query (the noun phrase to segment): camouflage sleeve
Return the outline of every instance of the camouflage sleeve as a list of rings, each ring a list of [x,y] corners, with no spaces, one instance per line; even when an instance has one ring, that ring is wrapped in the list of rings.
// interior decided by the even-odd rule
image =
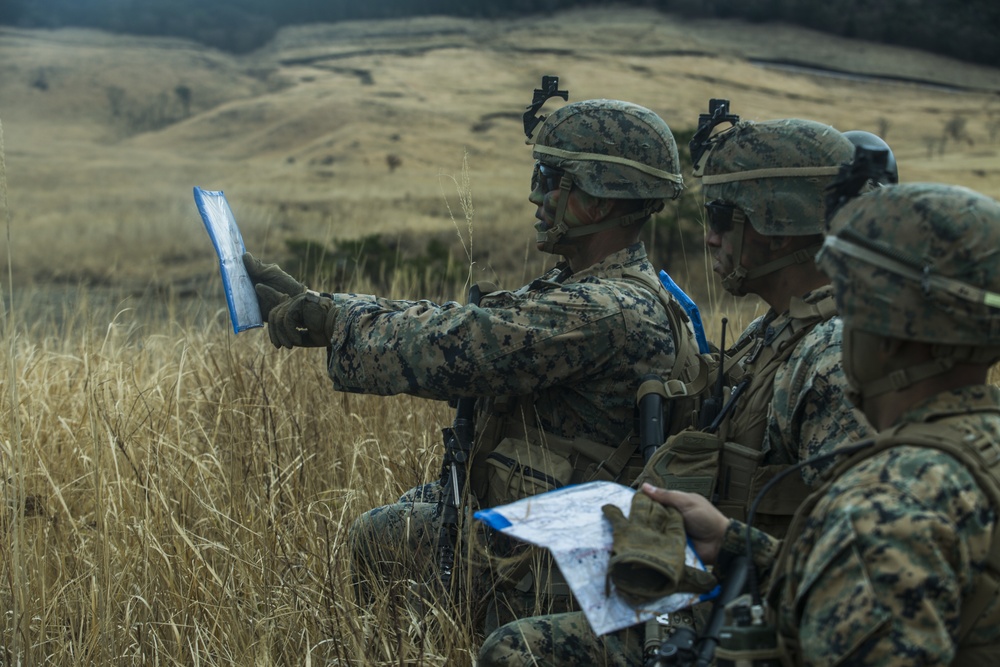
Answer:
[[[627,336],[619,297],[612,288],[596,284],[576,283],[562,287],[531,293],[498,307],[479,307],[451,302],[439,305],[428,301],[394,301],[349,295],[334,295],[339,309],[327,370],[338,390],[388,395],[403,393],[444,400],[454,396],[521,395],[584,378],[591,374],[623,370],[609,367],[623,362],[615,352]]]
[[[767,574],[776,561],[782,542],[776,538],[766,533],[734,519],[729,521],[720,552],[729,556],[738,556],[746,553],[747,539],[747,532],[750,532],[752,555],[752,560],[758,571],[763,575]]]
[[[789,463],[807,459],[873,435],[873,431],[862,413],[851,405],[845,396],[846,382],[842,367],[841,352],[842,324],[840,318],[835,317],[819,324],[801,340],[788,360],[776,373],[767,440],[767,444],[771,449],[780,448]],[[803,467],[802,476],[806,484],[812,485],[820,472],[828,466],[829,462],[816,467]]]
[[[793,595],[786,591],[781,610],[783,625],[797,628],[806,664],[894,665],[948,665],[953,659],[962,598],[971,592],[972,574],[984,567],[996,514],[966,468],[944,453],[921,448],[899,447],[865,461],[843,475],[813,511],[804,536],[794,544],[792,586],[799,586]]]

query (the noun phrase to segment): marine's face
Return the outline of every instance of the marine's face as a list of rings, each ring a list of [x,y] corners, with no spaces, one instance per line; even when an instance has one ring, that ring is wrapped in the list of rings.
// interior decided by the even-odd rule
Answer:
[[[734,223],[734,216],[739,210],[736,206],[717,200],[706,204],[706,219],[707,223],[706,244],[713,259],[713,271],[721,277],[725,277],[731,274],[737,267],[741,258],[735,256],[738,251],[742,254],[739,242],[743,236],[744,225]]]
[[[713,225],[710,215],[705,240],[706,245],[712,258],[714,272],[720,276],[728,275],[733,270],[733,237],[731,228],[722,230]]]
[[[543,232],[553,228],[556,224],[556,216],[559,204],[563,197],[569,197],[562,221],[570,228],[587,224],[587,214],[583,199],[587,195],[576,186],[568,191],[560,188],[565,171],[536,162],[532,177],[532,189],[528,200],[536,206],[535,216],[537,220],[535,227],[537,231]],[[543,242],[539,240],[536,244],[539,250],[543,250]]]
[[[738,278],[736,272],[741,267],[746,270],[762,266],[773,259],[772,239],[757,232],[737,207],[726,202],[714,201],[706,204],[707,220],[706,245],[713,259],[713,269],[723,280],[724,289],[738,297],[755,292],[762,286],[759,281],[767,278],[748,279]]]

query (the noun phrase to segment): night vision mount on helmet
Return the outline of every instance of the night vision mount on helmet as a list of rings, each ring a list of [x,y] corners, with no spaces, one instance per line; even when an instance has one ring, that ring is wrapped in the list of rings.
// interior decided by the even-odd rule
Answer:
[[[547,252],[559,252],[559,241],[592,234],[608,229],[640,223],[663,208],[665,200],[678,198],[683,189],[683,179],[675,140],[668,126],[657,114],[642,106],[618,100],[597,99],[566,104],[547,116],[535,116],[547,99],[558,96],[568,98],[567,91],[558,91],[558,77],[543,77],[542,87],[537,90],[525,114],[525,133],[533,147],[533,156],[543,166],[559,169],[562,173],[558,188],[561,192],[552,226],[538,225],[538,241]],[[631,213],[587,225],[570,227],[565,218],[567,202],[574,187],[597,198],[639,201],[640,205]]]
[[[788,119],[757,122],[744,120],[729,112],[728,101],[712,99],[708,114],[699,115],[699,127],[691,144],[696,176],[701,178],[706,205],[732,210],[730,237],[733,241],[734,269],[722,279],[724,288],[737,296],[746,293],[745,283],[795,264],[810,262],[819,246],[800,248],[757,266],[745,267],[741,263],[746,223],[762,236],[819,236],[824,231],[825,189],[838,173],[842,164],[850,160],[854,150],[853,144],[833,127],[810,120]],[[731,127],[713,135],[714,128],[723,123],[732,123]]]
[[[870,132],[859,130],[852,130],[842,133],[857,147],[862,147],[872,151],[883,151],[887,153],[884,173],[881,176],[881,180],[875,181],[879,185],[897,184],[899,180],[898,168],[895,157],[890,147],[884,139]]]

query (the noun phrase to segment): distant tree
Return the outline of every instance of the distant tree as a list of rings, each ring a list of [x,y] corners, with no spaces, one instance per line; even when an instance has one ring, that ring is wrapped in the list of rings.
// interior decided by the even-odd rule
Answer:
[[[547,14],[566,8],[605,4],[599,0],[494,0],[476,3],[465,0],[378,0],[370,3],[353,0],[167,0],[0,0],[0,24],[40,27],[85,26],[126,33],[186,37],[227,51],[245,52],[265,44],[279,27],[292,24],[437,14],[493,18]],[[838,35],[922,49],[993,66],[1000,60],[1000,3],[995,0],[619,0],[620,4],[647,7],[688,17],[740,18],[756,22],[783,21]]]
[[[182,84],[177,86],[174,92],[183,109],[183,114],[185,117],[190,116],[192,92],[188,86]]]

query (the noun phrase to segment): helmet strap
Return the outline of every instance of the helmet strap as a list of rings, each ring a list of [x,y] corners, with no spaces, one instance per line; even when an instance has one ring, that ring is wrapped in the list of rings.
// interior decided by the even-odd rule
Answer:
[[[626,227],[640,220],[647,218],[656,212],[662,210],[664,204],[659,200],[649,200],[643,208],[626,215],[608,219],[597,223],[571,228],[565,233],[565,237],[569,238],[585,236],[616,227]]]
[[[820,242],[800,249],[747,271],[746,276],[747,279],[754,279],[775,272],[788,266],[814,261],[817,253],[822,246],[822,242]]]
[[[722,279],[723,288],[733,294],[739,296],[746,294],[744,284],[746,280],[752,280],[776,272],[789,266],[815,261],[816,254],[822,246],[821,242],[802,248],[768,262],[760,266],[749,268],[742,266],[742,254],[747,218],[741,211],[737,211],[733,219],[734,236],[733,255],[736,266],[729,274]]]
[[[559,242],[560,240],[585,236],[616,227],[625,227],[648,217],[664,208],[664,202],[660,200],[647,200],[642,208],[626,215],[608,219],[597,223],[575,227],[570,227],[565,220],[565,214],[570,194],[574,185],[572,177],[568,173],[563,175],[560,184],[560,196],[552,226],[544,230],[537,231],[536,242],[542,244],[542,251],[554,254],[563,254],[568,246]]]
[[[900,391],[924,380],[946,373],[955,366],[955,359],[951,357],[940,357],[927,362],[895,370],[880,378],[867,382],[860,387],[861,395],[867,400],[894,391]]]
[[[745,230],[746,216],[740,209],[734,210],[732,237],[734,241],[733,246],[734,269],[721,280],[724,289],[734,295],[741,296],[746,294],[742,286],[749,272],[741,263]]]
[[[560,180],[560,196],[552,226],[546,229],[538,229],[536,236],[536,242],[542,245],[542,251],[552,254],[562,254],[567,246],[558,242],[569,232],[569,228],[565,221],[565,214],[574,183],[570,174],[565,173]]]
[[[968,363],[987,366],[993,364],[1000,355],[1000,349],[995,346],[983,347],[960,345],[932,345],[931,350],[932,358],[928,361],[897,369],[881,377],[860,383],[860,396],[867,400],[890,392],[903,390],[922,381],[947,373],[960,363]],[[865,361],[861,360],[851,360],[851,364]],[[882,338],[877,335],[872,341]]]

